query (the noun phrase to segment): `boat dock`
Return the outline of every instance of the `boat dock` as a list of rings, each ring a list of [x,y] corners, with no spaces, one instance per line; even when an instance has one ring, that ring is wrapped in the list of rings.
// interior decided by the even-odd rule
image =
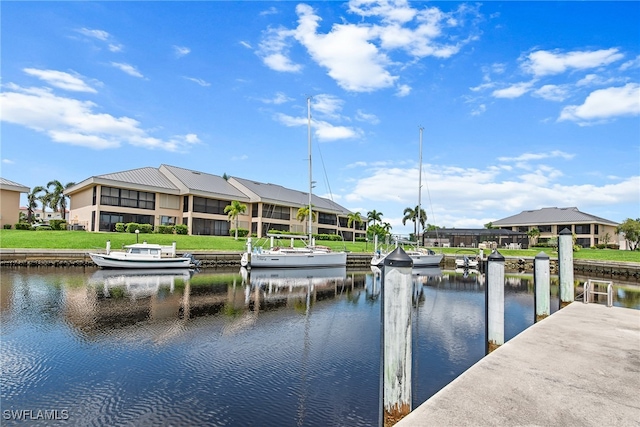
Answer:
[[[640,310],[574,302],[525,330],[482,359],[396,424],[397,427],[439,426],[640,426]]]

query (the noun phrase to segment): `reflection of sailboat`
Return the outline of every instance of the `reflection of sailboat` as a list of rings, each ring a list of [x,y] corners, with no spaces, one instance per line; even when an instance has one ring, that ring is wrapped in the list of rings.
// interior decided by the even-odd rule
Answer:
[[[248,270],[243,267],[241,269],[241,276],[248,278],[251,286],[267,286],[271,288],[295,287],[313,285],[320,285],[334,282],[337,280],[344,280],[346,277],[346,266],[340,267],[300,268],[277,269],[275,268],[253,268]]]
[[[133,299],[144,298],[157,294],[161,287],[168,287],[172,293],[177,278],[187,282],[191,275],[191,270],[187,269],[143,269],[135,270],[131,269],[123,270],[101,270],[96,271],[89,279],[90,284],[96,286],[102,286],[104,295],[109,296],[111,291],[115,288],[124,288],[125,294]]]

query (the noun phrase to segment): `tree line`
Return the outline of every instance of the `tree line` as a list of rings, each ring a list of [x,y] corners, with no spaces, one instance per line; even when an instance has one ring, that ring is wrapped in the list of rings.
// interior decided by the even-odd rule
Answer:
[[[26,222],[32,224],[35,220],[35,211],[38,207],[38,202],[41,202],[43,213],[46,208],[50,208],[55,212],[59,212],[62,220],[66,220],[67,202],[68,198],[63,194],[65,190],[75,185],[74,181],[63,185],[59,180],[53,180],[48,182],[46,186],[35,186],[27,195],[27,209]]]

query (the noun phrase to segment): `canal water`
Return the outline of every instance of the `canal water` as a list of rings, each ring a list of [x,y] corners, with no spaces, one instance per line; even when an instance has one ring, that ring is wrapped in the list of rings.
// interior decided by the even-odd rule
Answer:
[[[18,268],[1,270],[1,343],[0,352],[2,425],[153,426],[376,426],[379,421],[381,340],[380,274],[375,271],[349,271],[339,269],[272,271],[222,271],[128,272],[74,268],[66,269]],[[413,408],[418,406],[485,355],[485,316],[484,275],[427,268],[414,274],[413,332]],[[510,339],[534,323],[532,275],[506,274],[505,285],[505,341]],[[615,304],[640,309],[638,287],[616,287]],[[558,307],[557,279],[552,278],[552,312]]]

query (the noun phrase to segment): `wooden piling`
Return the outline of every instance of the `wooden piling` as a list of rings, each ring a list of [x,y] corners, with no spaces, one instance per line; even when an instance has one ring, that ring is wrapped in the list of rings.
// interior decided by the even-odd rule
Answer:
[[[385,258],[382,279],[382,311],[383,345],[382,394],[383,426],[388,427],[393,425],[411,412],[412,389],[411,382],[412,352],[412,323],[411,319],[413,283],[412,272],[413,260],[399,247]]]
[[[558,244],[558,260],[559,268],[558,272],[560,285],[560,308],[562,308],[574,301],[575,297],[574,284],[573,259],[573,237],[571,231],[566,228],[559,233]]]
[[[541,252],[534,258],[534,294],[535,316],[535,323],[545,318],[550,315],[550,258],[545,252]]]
[[[505,258],[496,250],[488,257],[487,268],[487,284],[485,288],[486,324],[486,335],[487,339],[486,346],[486,350],[487,354],[503,344],[504,344],[504,297],[505,275]]]

